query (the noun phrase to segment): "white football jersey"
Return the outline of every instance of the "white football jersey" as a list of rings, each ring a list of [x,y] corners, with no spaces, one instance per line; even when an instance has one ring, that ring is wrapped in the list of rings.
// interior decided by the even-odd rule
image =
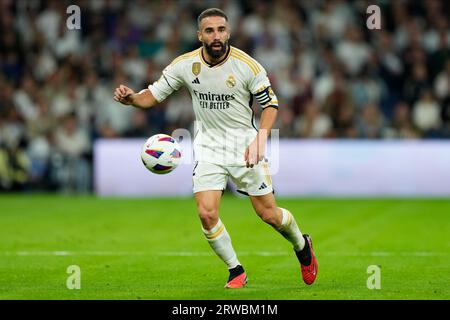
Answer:
[[[208,64],[203,57],[202,47],[191,52],[181,55],[165,68],[160,79],[148,87],[157,101],[161,102],[182,86],[186,86],[190,92],[196,117],[194,143],[194,154],[195,160],[230,166],[237,165],[245,165],[244,155],[246,147],[252,142],[258,131],[254,123],[254,115],[251,107],[254,96],[263,108],[271,107],[278,108],[278,101],[272,90],[266,71],[259,63],[244,52],[234,47],[230,46],[225,58],[221,61],[213,65]]]

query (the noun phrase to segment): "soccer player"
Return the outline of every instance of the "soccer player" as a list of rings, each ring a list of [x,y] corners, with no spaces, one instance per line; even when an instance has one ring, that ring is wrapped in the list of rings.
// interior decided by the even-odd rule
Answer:
[[[248,195],[255,211],[262,220],[270,225],[292,244],[296,256],[299,262],[303,281],[309,285],[315,281],[318,270],[318,263],[313,251],[311,239],[307,234],[302,234],[293,215],[286,209],[277,207],[267,163],[264,157],[266,142],[276,118],[278,110],[278,102],[264,68],[246,53],[229,45],[230,28],[226,14],[221,9],[211,8],[202,12],[198,17],[198,39],[203,44],[200,48],[177,57],[163,71],[159,80],[137,93],[124,85],[120,85],[114,92],[114,99],[125,105],[131,105],[138,108],[149,108],[155,106],[181,87],[185,85],[191,94],[196,120],[194,146],[195,164],[193,174],[193,188],[203,232],[211,247],[229,268],[229,277],[225,288],[243,288],[247,282],[247,275],[237,256],[232,244],[230,236],[219,216],[219,206],[222,194],[227,184],[227,180],[230,176],[240,192]],[[254,97],[263,108],[258,131],[253,123],[253,112],[251,107]]]

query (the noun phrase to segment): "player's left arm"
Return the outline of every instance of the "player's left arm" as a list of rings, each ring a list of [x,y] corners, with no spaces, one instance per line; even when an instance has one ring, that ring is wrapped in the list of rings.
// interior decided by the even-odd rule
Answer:
[[[265,150],[267,139],[270,135],[271,130],[275,122],[277,117],[278,109],[274,107],[270,106],[263,109],[260,121],[260,127],[257,135],[250,145],[246,149],[245,155],[246,167],[252,167],[260,161],[264,159]]]
[[[256,60],[252,59],[251,62],[251,72],[248,72],[248,89],[263,109],[258,133],[254,140],[250,143],[245,152],[245,161],[247,167],[252,167],[264,159],[266,144],[277,116],[278,110],[278,100],[271,86],[271,84],[266,71]]]

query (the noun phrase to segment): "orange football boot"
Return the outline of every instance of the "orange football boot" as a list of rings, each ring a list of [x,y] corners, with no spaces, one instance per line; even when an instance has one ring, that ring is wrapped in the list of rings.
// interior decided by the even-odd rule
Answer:
[[[308,246],[311,260],[309,265],[304,265],[300,262],[302,277],[305,284],[309,285],[313,284],[316,279],[318,271],[318,263],[313,250],[312,241],[310,236],[306,234],[303,236],[305,240],[305,246]],[[298,252],[297,255],[298,257]]]
[[[230,275],[228,281],[225,286],[225,288],[233,288],[231,289],[238,288],[243,288],[247,283],[248,278],[242,266],[238,266],[232,269],[230,269]]]

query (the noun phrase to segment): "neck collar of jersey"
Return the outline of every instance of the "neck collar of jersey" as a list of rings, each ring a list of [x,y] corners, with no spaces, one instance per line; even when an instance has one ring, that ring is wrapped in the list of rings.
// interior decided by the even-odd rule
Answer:
[[[199,52],[200,60],[206,65],[211,68],[220,66],[226,62],[230,55],[231,50],[231,46],[229,44],[227,50],[227,51],[223,59],[213,64],[207,62],[203,54],[203,46]]]

